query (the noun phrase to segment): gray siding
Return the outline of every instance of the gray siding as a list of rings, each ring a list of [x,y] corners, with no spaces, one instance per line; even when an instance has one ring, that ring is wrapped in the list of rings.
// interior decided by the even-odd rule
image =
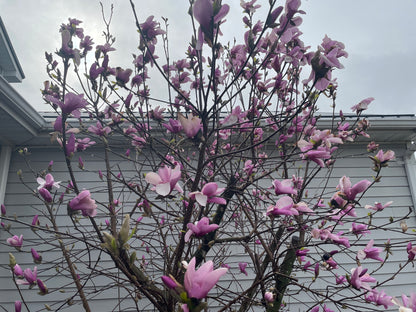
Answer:
[[[33,262],[30,253],[30,247],[35,246],[51,264],[45,265],[38,265],[39,277],[44,280],[51,292],[45,296],[38,296],[35,289],[29,290],[26,285],[20,287],[32,311],[41,311],[45,304],[60,302],[51,308],[55,310],[63,304],[63,311],[82,311],[82,307],[75,305],[66,305],[65,301],[73,295],[76,287],[66,287],[72,284],[72,280],[64,277],[67,273],[57,275],[54,263],[58,264],[60,253],[59,248],[43,250],[41,245],[43,239],[50,241],[56,239],[53,234],[33,232],[25,225],[13,222],[13,232],[24,234],[24,252],[19,253],[6,245],[5,240],[10,235],[2,229],[0,233],[0,304],[6,311],[12,311],[13,304],[19,297],[11,279],[11,274],[7,265],[9,252],[13,252],[22,268],[33,267]],[[28,191],[36,189],[35,173],[46,169],[50,160],[54,159],[53,173],[55,180],[63,180],[62,185],[66,184],[68,177],[61,152],[52,148],[33,148],[31,152],[29,167],[18,153],[13,154],[6,191],[5,202],[9,216],[14,215],[18,216],[20,221],[30,223],[35,214],[39,214],[42,207],[42,202]],[[90,299],[93,311],[152,311],[151,306],[144,300],[138,300],[137,307],[133,299],[136,294],[128,294],[123,286],[124,282],[121,277],[117,280],[107,277],[105,273],[111,271],[111,261],[103,254],[93,252],[90,264],[95,270],[94,284],[90,283],[84,286]],[[390,146],[396,152],[397,158],[382,173],[382,181],[366,193],[361,205],[372,204],[376,201],[381,202],[394,201],[393,205],[373,219],[373,225],[388,223],[390,217],[397,218],[406,214],[413,205],[404,166],[402,146]],[[340,177],[347,174],[353,183],[365,178],[369,178],[373,173],[370,168],[371,161],[365,156],[348,157],[357,154],[361,149],[350,146],[336,164],[329,181],[327,190],[322,189],[324,180],[317,179],[308,189],[311,198],[316,194],[322,194],[326,200],[332,195]],[[86,153],[80,153],[85,163],[85,171],[75,169],[80,189],[105,190],[105,183],[99,180],[98,176],[88,171],[104,170],[104,164],[99,156],[92,149]],[[397,296],[414,288],[416,276],[414,268],[408,266],[401,274],[381,287],[389,294]],[[387,264],[373,275],[378,279],[383,281],[383,276],[388,276],[399,270],[400,265],[407,256],[404,245],[395,246]],[[249,286],[254,273],[250,265],[247,269],[249,276],[237,274],[238,281],[224,279],[220,285],[227,289],[232,288],[236,291],[242,291]],[[245,262],[247,255],[242,247],[236,246],[231,250],[226,251],[227,263],[233,272],[239,272],[238,263]],[[303,293],[299,296],[287,300],[291,311],[303,311],[312,306],[314,300]],[[57,219],[62,233],[70,232],[80,236],[80,232],[73,231],[73,226],[67,216],[67,206],[63,205],[57,209]],[[396,228],[396,232],[378,232],[373,235],[376,243],[382,245],[390,238],[393,245],[398,242],[400,229]],[[353,268],[355,254],[334,257],[341,268],[335,273],[342,274]],[[87,257],[86,246],[76,242],[73,238],[67,236],[64,240],[67,247],[72,249],[78,257]],[[121,167],[126,177],[138,179],[134,169],[114,156],[114,168]],[[133,197],[126,197],[122,189],[117,189],[121,201],[132,208],[137,198]],[[300,274],[296,277],[301,285],[309,285],[311,281],[311,274]],[[145,255],[147,261],[158,262],[158,256],[148,255],[143,248],[138,247],[138,257]],[[416,228],[416,217],[413,210],[408,223],[409,229]],[[86,220],[81,219],[79,225],[81,230],[91,228]],[[311,255],[319,260],[322,251],[316,248]],[[86,274],[88,269],[77,263],[79,274]],[[16,173],[21,168],[26,185],[21,182]],[[366,261],[362,266],[371,268],[376,262]],[[409,230],[409,240],[416,241],[415,234]],[[364,217],[368,211],[356,208],[357,212]],[[333,279],[333,271],[320,273]],[[106,198],[104,193],[102,197],[94,196],[98,203]],[[224,250],[214,248],[213,253],[220,255]],[[317,286],[320,291],[325,292],[325,283]],[[116,295],[124,299],[117,307]],[[293,285],[290,290],[295,293],[300,289]],[[40,217],[41,224],[46,224],[46,218]],[[336,248],[328,244],[326,251]],[[319,176],[324,179],[325,169]],[[148,227],[145,222],[141,225],[144,229]],[[60,292],[63,287],[67,288],[67,292]],[[351,250],[357,250],[363,247],[357,246]],[[99,205],[99,209],[104,210],[103,205]],[[381,306],[373,309],[383,310]],[[140,247],[140,238],[136,244]],[[73,165],[78,166],[75,159]],[[113,288],[116,283],[120,287]],[[108,286],[100,291],[103,286]],[[354,291],[349,295],[354,296]]]

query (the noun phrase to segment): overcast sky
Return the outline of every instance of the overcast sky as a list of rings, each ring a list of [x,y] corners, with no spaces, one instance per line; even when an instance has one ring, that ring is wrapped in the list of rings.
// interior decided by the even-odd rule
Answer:
[[[346,68],[334,71],[333,76],[338,77],[339,87],[337,102],[337,108],[349,113],[351,106],[369,96],[376,98],[367,113],[379,114],[416,114],[416,90],[415,63],[416,37],[415,0],[343,0],[303,0],[301,8],[306,11],[301,28],[305,45],[311,45],[314,51],[326,33],[330,38],[343,42],[349,55],[348,59],[341,61]],[[13,85],[37,110],[49,110],[42,100],[39,91],[46,79],[44,51],[54,52],[60,45],[59,25],[72,17],[82,20],[85,33],[93,37],[95,43],[104,43],[101,35],[103,28],[99,0],[55,0],[1,0],[0,5],[0,13],[26,77],[23,83]],[[144,21],[148,15],[154,15],[159,21],[161,16],[169,18],[170,45],[174,58],[184,58],[183,51],[190,37],[190,20],[186,13],[188,8],[188,0],[134,0],[140,20]],[[114,1],[114,11],[112,31],[117,38],[116,45],[117,50],[112,59],[120,61],[123,67],[131,66],[131,54],[136,52],[137,38],[133,17],[128,0],[103,0],[105,11],[109,13],[110,3]],[[226,38],[236,37],[240,42],[243,34],[237,30],[242,30],[240,0],[222,0],[230,5],[231,9],[222,30]],[[322,103],[321,111],[330,111],[329,105]],[[268,0],[258,0],[258,3],[267,5]]]

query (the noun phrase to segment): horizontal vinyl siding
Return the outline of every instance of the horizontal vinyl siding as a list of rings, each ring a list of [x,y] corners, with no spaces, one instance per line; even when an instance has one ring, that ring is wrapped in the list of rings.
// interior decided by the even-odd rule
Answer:
[[[368,191],[360,202],[362,206],[376,202],[395,201],[392,205],[373,218],[373,225],[388,223],[389,217],[398,218],[408,213],[409,207],[413,206],[403,163],[402,155],[403,151],[396,148],[397,159],[390,164],[389,168],[383,169],[381,182]],[[61,256],[59,249],[42,250],[43,246],[39,246],[43,239],[56,240],[53,234],[39,234],[43,238],[38,238],[23,224],[13,223],[13,230],[24,235],[24,252],[20,253],[3,244],[9,235],[1,229],[0,234],[0,305],[11,311],[14,301],[20,299],[11,280],[11,275],[7,265],[9,257],[8,253],[13,252],[23,269],[34,266],[30,253],[31,245],[41,252],[46,260],[57,263]],[[96,265],[96,275],[93,283],[86,284],[86,292],[89,297],[93,311],[152,311],[152,307],[144,300],[139,300],[137,308],[134,301],[122,286],[110,290],[112,285],[119,282],[123,285],[123,280],[115,281],[104,274],[112,270],[112,260],[103,254],[99,259],[99,252],[93,252],[91,264]],[[33,216],[40,213],[42,202],[27,191],[38,188],[34,175],[27,167],[22,157],[15,153],[11,163],[5,201],[9,217],[14,214],[23,222],[31,223]],[[371,160],[365,156],[339,158],[327,185],[327,189],[323,190],[326,169],[321,170],[313,184],[308,186],[309,199],[320,193],[326,203],[334,192],[341,175],[349,175],[353,184],[374,174],[371,168]],[[38,265],[40,279],[44,280],[51,292],[45,296],[39,296],[36,289],[29,290],[26,285],[21,288],[32,311],[41,311],[45,303],[60,302],[51,309],[56,309],[75,293],[76,289],[70,278],[57,276],[54,265]],[[219,256],[225,255],[227,263],[237,279],[231,280],[231,274],[227,274],[218,285],[226,290],[242,292],[249,287],[254,276],[254,269],[243,246],[235,245],[227,251],[215,246],[209,256],[218,264]],[[75,170],[79,188],[103,192],[94,196],[99,205],[99,216],[105,212],[106,184],[98,178],[97,174],[88,171],[104,170],[105,166],[101,158],[93,151],[77,154],[72,163]],[[69,179],[61,152],[55,149],[33,149],[29,165],[36,172],[46,169],[50,160],[54,160],[52,173],[56,181],[61,180],[64,186]],[[409,266],[393,280],[380,287],[388,293],[397,296],[412,289],[416,278],[414,269]],[[378,279],[383,280],[383,276],[388,276],[398,270],[400,265],[407,256],[404,246],[395,246],[387,264],[373,275]],[[355,252],[364,246],[354,246],[350,255],[335,255],[334,259],[338,262],[340,268],[333,272],[321,271],[321,275],[333,280],[333,273],[344,274],[354,267]],[[75,195],[65,195],[64,204],[58,208],[57,219],[61,232],[69,231],[77,236],[81,235],[74,230],[67,215],[66,203]],[[303,293],[286,299],[291,311],[303,311],[314,304],[313,298]],[[126,179],[132,179],[136,182],[144,181],[143,177],[138,177],[133,167],[113,155],[113,168],[120,166]],[[394,224],[396,232],[387,232],[379,231],[372,236],[375,240],[375,244],[381,246],[390,238],[393,245],[401,237],[399,228]],[[138,258],[145,256],[147,261],[153,261],[159,265],[162,260],[160,255],[147,253],[141,244],[143,239],[139,235],[131,242],[137,249]],[[86,247],[70,237],[63,237],[66,247],[73,247],[78,257],[86,257]],[[116,185],[116,194],[126,207],[133,207],[137,199],[136,195],[129,195]],[[319,261],[323,249],[329,251],[338,248],[330,243],[311,249],[310,258]],[[295,276],[299,284],[310,285],[312,273],[300,273]],[[149,236],[158,234],[149,232],[153,221],[145,218],[139,228]],[[248,276],[239,273],[238,262],[248,262]],[[85,232],[92,229],[88,221],[80,218],[80,227]],[[407,223],[410,229],[416,228],[416,218],[413,211]],[[64,311],[82,311],[82,307],[78,305],[65,305]],[[84,158],[85,171],[77,169],[77,156]],[[371,260],[366,260],[361,264],[371,270],[377,263]],[[16,173],[21,168],[27,188],[20,180]],[[351,148],[344,153],[351,156],[362,150]],[[80,274],[86,274],[88,269],[77,263]],[[119,309],[116,298],[118,295],[125,299]],[[312,284],[318,289],[324,292],[326,284]],[[368,211],[357,207],[357,214],[365,216]],[[97,217],[98,226],[105,227],[103,218]],[[176,246],[177,236],[170,239],[171,246]],[[352,225],[347,222],[340,230],[347,230]],[[409,231],[409,240],[415,241],[415,234]],[[291,286],[290,291],[295,294],[299,289],[295,286]],[[47,223],[47,218],[40,216],[41,225]],[[220,294],[220,288],[212,291],[210,295]],[[212,307],[211,311],[215,311],[215,300],[211,299]],[[147,271],[149,275],[159,275],[155,272]],[[357,291],[351,290],[349,295],[354,296]],[[64,286],[67,290],[64,294],[60,291]],[[138,212],[133,217],[138,218],[142,213]],[[109,288],[97,293],[101,287]],[[294,166],[303,166],[302,161]],[[265,212],[266,207],[257,207]],[[155,248],[162,248],[155,242]],[[253,248],[255,242],[249,242]],[[226,237],[219,232],[219,237]],[[61,187],[57,196],[63,191]],[[150,167],[143,172],[151,171]],[[264,182],[269,186],[271,181]],[[362,241],[369,241],[367,237]],[[398,310],[392,307],[391,311]]]

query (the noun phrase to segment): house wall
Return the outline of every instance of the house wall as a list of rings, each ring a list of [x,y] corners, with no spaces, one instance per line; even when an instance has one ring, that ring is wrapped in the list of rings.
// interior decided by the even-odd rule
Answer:
[[[31,155],[26,159],[14,151],[12,155],[6,190],[5,202],[9,216],[16,215],[21,223],[11,222],[13,233],[22,233],[24,237],[23,252],[18,252],[8,246],[5,242],[10,235],[3,228],[0,232],[0,307],[11,312],[15,300],[19,300],[19,295],[12,281],[9,266],[9,252],[13,253],[22,269],[34,267],[30,251],[31,246],[41,252],[52,264],[38,266],[38,276],[44,280],[50,291],[46,296],[39,296],[36,289],[27,289],[27,285],[20,287],[32,312],[44,309],[44,304],[49,304],[53,310],[72,311],[82,311],[81,305],[68,305],[64,302],[74,294],[70,291],[62,292],[62,287],[74,284],[70,279],[57,274],[56,267],[59,263],[60,255],[56,234],[33,232],[27,227],[35,214],[41,214],[42,202],[34,196],[37,185],[35,178],[37,173],[46,169],[50,160],[54,160],[52,175],[65,186],[68,179],[62,154],[58,149],[49,147],[34,148],[30,149]],[[413,206],[411,194],[405,172],[404,161],[405,147],[400,144],[382,148],[395,150],[396,158],[382,174],[382,180],[366,193],[360,205],[391,201],[395,202],[373,221],[374,225],[388,223],[390,217],[398,218],[408,213]],[[93,269],[94,283],[85,284],[85,290],[89,297],[93,311],[152,311],[151,306],[144,300],[134,301],[135,294],[128,294],[122,285],[126,282],[121,278],[115,280],[106,276],[106,272],[111,272],[111,261],[103,254],[93,252],[88,263]],[[338,160],[330,178],[325,198],[330,198],[342,175],[349,175],[353,183],[368,178],[375,173],[371,169],[371,161],[366,156],[358,155],[363,147],[349,146]],[[105,190],[105,185],[93,171],[105,168],[99,152],[92,150],[75,156],[82,156],[85,164],[84,172],[77,168],[77,160],[73,161],[80,189]],[[398,241],[400,228],[395,228],[396,232],[378,232],[374,234],[375,243],[383,245],[389,238],[394,247],[388,263],[373,275],[380,281],[385,276],[390,276],[399,270],[400,266],[407,258],[404,245],[398,246],[393,245]],[[75,250],[78,257],[88,257],[87,245],[82,245],[64,234],[69,232],[79,235],[86,234],[90,226],[82,217],[77,224],[79,231],[74,231],[67,214],[66,206],[62,205],[55,211],[59,225],[59,231],[68,249]],[[413,268],[409,266],[393,280],[380,287],[388,293],[397,296],[414,288],[416,273]],[[250,265],[247,269],[249,275],[237,274],[238,281],[227,280],[227,275],[220,284],[226,288],[232,286],[237,291],[242,291],[249,285],[254,273]],[[305,311],[313,305],[313,299],[302,293],[287,300],[291,311]],[[228,255],[227,262],[233,272],[239,272],[238,263],[245,262],[247,255],[241,247],[235,246]],[[354,265],[355,254],[343,256],[334,256],[340,267],[338,274],[346,274]],[[114,169],[120,166],[127,176],[134,177],[136,171],[114,155],[113,160]],[[324,180],[316,179],[317,183],[309,187],[310,196],[321,193]],[[123,197],[126,193],[119,189],[120,199],[125,205],[134,205],[135,197]],[[311,274],[297,275],[299,284],[307,286],[311,283]],[[416,217],[413,209],[407,222],[409,229],[416,228]],[[90,270],[77,261],[77,268],[81,275]],[[143,247],[138,249],[138,257],[149,256]],[[321,250],[317,248],[310,254],[319,260]],[[371,260],[364,263],[371,270],[377,264]],[[119,306],[114,298],[118,296],[127,298]],[[43,239],[53,243],[54,247],[42,246]],[[409,230],[409,240],[415,241],[415,234]],[[322,272],[323,275],[333,278],[333,272]],[[91,244],[97,243],[93,237],[86,237]],[[49,223],[42,215],[40,219],[41,224]],[[290,290],[295,294],[300,288],[293,286]],[[104,193],[102,198],[98,195],[95,199],[99,202],[105,199]],[[99,219],[98,226],[105,227],[103,219]],[[324,293],[326,285],[322,284],[318,288]],[[362,208],[358,213],[365,216],[367,212]],[[22,181],[16,174],[20,169],[22,173]],[[102,286],[109,286],[104,291],[98,291]],[[336,247],[328,244],[328,251]],[[65,204],[72,196],[66,196]],[[213,254],[222,252],[214,249]],[[375,311],[384,309],[378,306]],[[74,286],[68,288],[75,292]],[[143,223],[143,230],[148,225]],[[352,250],[359,250],[359,245]],[[350,296],[355,296],[352,289]],[[115,283],[120,286],[114,288]],[[365,311],[372,311],[370,307]],[[391,311],[398,310],[392,307]],[[141,216],[139,212],[135,217]],[[326,174],[323,170],[322,177]],[[210,293],[215,295],[215,290]]]

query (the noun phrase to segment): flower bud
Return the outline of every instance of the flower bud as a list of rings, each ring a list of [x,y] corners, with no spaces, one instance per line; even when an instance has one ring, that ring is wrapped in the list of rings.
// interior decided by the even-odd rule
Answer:
[[[129,225],[130,220],[130,216],[128,213],[125,217],[119,233],[119,238],[118,236],[121,246],[122,246],[127,242],[129,238],[130,224]]]
[[[48,293],[48,289],[45,284],[44,284],[42,280],[38,279],[36,281],[40,291],[39,293],[40,295],[44,295]]]
[[[48,190],[44,188],[39,189],[38,191],[41,196],[47,203],[51,203],[53,200],[52,196]]]
[[[15,312],[21,312],[22,302],[18,300],[16,301],[15,302]]]
[[[268,292],[265,292],[264,297],[265,301],[270,303],[274,301],[274,296],[272,292],[266,291]]]
[[[42,261],[42,256],[38,254],[36,250],[33,248],[31,248],[31,252],[33,259],[36,264],[40,264]]]
[[[16,264],[17,263],[15,258],[13,254],[11,253],[9,253],[9,264],[10,268],[14,268]]]

